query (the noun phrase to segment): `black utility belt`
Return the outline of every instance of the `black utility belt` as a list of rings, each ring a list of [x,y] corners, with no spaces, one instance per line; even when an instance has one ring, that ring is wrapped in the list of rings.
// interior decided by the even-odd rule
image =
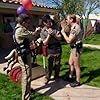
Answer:
[[[24,49],[16,48],[16,50],[19,56],[20,55],[26,55],[30,53],[30,49],[28,48]]]
[[[79,43],[72,45],[69,46],[73,49],[74,48],[82,48],[82,44],[84,43],[80,42]]]
[[[77,47],[73,45],[69,47],[73,48],[72,49]]]

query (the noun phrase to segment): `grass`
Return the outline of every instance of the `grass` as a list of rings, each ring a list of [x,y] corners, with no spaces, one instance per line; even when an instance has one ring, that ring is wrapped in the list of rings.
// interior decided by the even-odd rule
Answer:
[[[99,85],[100,81],[100,50],[85,48],[84,47],[84,51],[81,57],[81,58],[82,72],[81,70],[82,74],[81,72],[82,76],[81,74],[82,80],[81,79],[82,83],[84,83],[85,85],[85,83],[92,86],[100,87],[100,83]]]
[[[96,33],[92,35],[85,38],[84,43],[91,44],[100,45],[100,33]]]
[[[81,65],[81,82],[82,84],[86,84],[92,86],[100,87],[100,83],[99,85],[100,81],[100,50],[96,49],[89,48],[85,48],[84,47],[83,52],[81,56],[81,63],[80,61]],[[67,45],[62,45],[62,51],[63,51],[62,53],[61,66],[62,64],[61,68],[60,75],[62,78],[67,77],[69,69],[69,67],[67,63],[67,65],[65,64],[66,62],[69,63],[68,62],[70,51],[70,47]],[[42,63],[42,56],[39,56],[38,58],[38,62],[39,60],[42,65],[41,61]]]
[[[91,86],[93,86],[100,87],[100,83],[99,85],[100,81],[100,50],[88,48],[84,48],[83,51],[82,55],[81,56],[81,83],[83,84],[87,84]],[[68,62],[69,54],[70,51],[69,46],[63,45],[62,61],[62,65],[61,69],[60,76],[65,77],[68,75],[69,67],[69,66],[64,63],[67,62]]]
[[[16,86],[14,83],[10,82],[8,76],[0,74],[0,100],[14,100],[15,99],[16,100],[20,99],[21,94],[20,96],[21,93],[21,90],[19,85]],[[16,99],[15,98],[16,96]],[[12,99],[12,98],[13,98],[14,99]]]
[[[21,86],[22,85],[18,84],[17,85],[10,81],[8,76],[1,74],[0,75],[0,100],[21,100]],[[32,92],[32,100],[54,100],[52,99],[48,96],[46,96],[42,94],[36,92]]]

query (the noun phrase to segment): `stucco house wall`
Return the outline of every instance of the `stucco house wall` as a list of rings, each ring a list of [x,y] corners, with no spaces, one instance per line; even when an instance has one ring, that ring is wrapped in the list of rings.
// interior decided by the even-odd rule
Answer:
[[[13,33],[5,33],[4,28],[6,20],[9,19],[11,20],[11,24],[14,30],[16,15],[17,17],[16,11],[19,6],[21,6],[21,4],[20,0],[0,0],[0,48],[13,48],[14,45],[12,44],[14,44],[12,38]],[[53,8],[52,8],[45,6],[43,6],[33,2],[33,6],[31,11],[28,12],[30,13],[32,17],[32,21],[31,25],[34,27],[35,25],[39,24],[40,19],[43,15],[48,14],[52,14],[60,10]]]

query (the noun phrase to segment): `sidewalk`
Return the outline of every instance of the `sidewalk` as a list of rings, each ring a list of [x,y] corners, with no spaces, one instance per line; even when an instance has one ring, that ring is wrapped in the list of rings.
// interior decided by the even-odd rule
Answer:
[[[83,44],[83,47],[88,47],[93,48],[100,49],[100,45],[96,45],[88,44]]]
[[[48,85],[46,85],[43,83],[43,79],[45,78],[42,77],[36,80],[32,81],[32,88],[41,93],[47,95],[51,96],[54,100],[100,100],[100,88],[93,87],[85,85],[81,85],[80,87],[73,88],[69,86],[68,82],[66,82],[61,79],[60,80],[55,82],[56,81],[50,81]]]
[[[51,96],[54,100],[100,100],[100,88],[96,88],[96,87],[89,86],[82,84],[81,86],[74,88],[70,87],[68,82],[61,79],[57,81],[52,81],[54,80],[50,81],[46,86],[44,83],[44,77],[40,77],[42,78],[39,78],[35,80],[32,81],[31,86],[32,88],[41,93],[47,95]],[[7,53],[6,51],[6,53],[2,51],[1,53],[0,51],[0,73],[6,74],[3,70],[3,69],[6,65],[7,64],[5,60],[4,61],[4,57]]]
[[[54,100],[100,100],[100,88],[93,87],[85,85],[84,84],[79,87],[74,88],[70,87],[68,82],[61,79],[57,81],[50,81],[46,86],[44,83],[44,77],[40,77],[42,78],[39,78],[35,80],[32,81],[31,86],[32,88],[41,93],[47,95],[51,96]],[[0,65],[0,73],[6,74],[3,70],[3,69],[6,65],[7,64],[6,62],[1,64]]]

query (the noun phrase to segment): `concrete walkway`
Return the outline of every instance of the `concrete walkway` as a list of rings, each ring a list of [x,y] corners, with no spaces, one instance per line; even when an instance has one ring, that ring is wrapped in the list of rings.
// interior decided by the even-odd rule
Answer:
[[[55,100],[100,100],[100,88],[93,87],[85,85],[84,84],[78,87],[73,88],[69,86],[69,83],[68,82],[61,79],[60,79],[56,81],[52,80],[46,85],[44,83],[44,76],[37,79],[32,81],[31,86],[31,87],[40,93],[47,95],[48,95]],[[6,65],[7,64],[6,62],[1,64],[0,65],[0,73],[6,74],[3,70],[3,69]]]
[[[48,85],[45,85],[43,82],[44,78],[42,77],[40,78],[39,78],[36,80],[32,81],[32,88],[41,93],[47,95],[51,96],[54,100],[100,100],[100,88],[93,87],[85,85],[82,85],[78,87],[73,88],[69,86],[68,82],[65,81],[61,79],[57,81],[50,81]]]
[[[88,44],[83,44],[83,47],[88,47],[93,48],[100,49],[100,45],[96,45]]]
[[[39,78],[35,80],[32,81],[31,86],[32,88],[41,93],[47,95],[51,96],[54,100],[100,100],[100,88],[93,87],[85,85],[84,84],[78,87],[74,88],[70,87],[68,82],[61,79],[60,79],[56,81],[53,80],[51,81],[46,85],[44,83],[44,77],[40,77],[42,78]],[[2,58],[8,53],[2,54],[4,53],[0,52],[0,73],[6,74],[3,70],[3,69],[6,65],[7,64],[5,60]],[[99,47],[100,49],[100,46]]]

